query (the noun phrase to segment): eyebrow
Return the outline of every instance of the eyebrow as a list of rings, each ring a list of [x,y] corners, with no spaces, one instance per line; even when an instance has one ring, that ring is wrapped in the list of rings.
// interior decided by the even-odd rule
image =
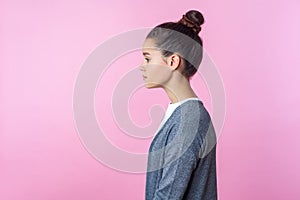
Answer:
[[[143,52],[143,54],[144,56],[149,55],[151,54],[148,52]]]

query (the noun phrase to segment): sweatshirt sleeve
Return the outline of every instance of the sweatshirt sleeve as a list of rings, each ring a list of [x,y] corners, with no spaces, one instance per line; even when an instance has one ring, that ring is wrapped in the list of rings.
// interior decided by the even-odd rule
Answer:
[[[185,127],[181,129],[177,127],[172,128],[168,135],[167,144],[164,151],[164,162],[162,171],[162,175],[157,188],[155,192],[153,200],[181,200],[183,197],[187,188],[193,172],[196,167],[199,155],[200,147],[194,138],[196,134],[196,130],[194,129]]]

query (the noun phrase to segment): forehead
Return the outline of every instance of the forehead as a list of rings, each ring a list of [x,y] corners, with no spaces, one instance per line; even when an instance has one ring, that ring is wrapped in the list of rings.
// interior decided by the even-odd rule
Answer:
[[[155,47],[155,44],[153,39],[145,39],[144,43],[143,44],[142,51],[144,52],[148,52],[157,53],[159,51],[157,47]]]

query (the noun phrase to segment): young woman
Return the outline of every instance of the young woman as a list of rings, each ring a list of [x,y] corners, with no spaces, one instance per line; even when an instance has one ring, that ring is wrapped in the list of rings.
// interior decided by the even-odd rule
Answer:
[[[143,63],[140,67],[144,80],[146,88],[161,88],[165,91],[169,98],[170,102],[160,126],[153,139],[149,149],[146,179],[146,200],[180,200],[184,199],[193,200],[217,200],[216,151],[216,137],[210,116],[203,104],[193,90],[190,84],[190,79],[196,72],[201,62],[203,55],[202,40],[198,35],[204,22],[203,15],[198,11],[194,10],[190,10],[177,22],[169,22],[161,24],[153,28],[147,36],[144,42],[142,51],[145,59]]]

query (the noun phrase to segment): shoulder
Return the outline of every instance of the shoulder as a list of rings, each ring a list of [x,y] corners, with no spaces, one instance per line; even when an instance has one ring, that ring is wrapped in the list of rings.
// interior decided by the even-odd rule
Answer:
[[[197,124],[196,122],[208,123],[211,119],[211,118],[207,110],[204,106],[203,102],[199,100],[190,100],[192,101],[188,101],[178,106],[178,107],[174,112],[174,122],[178,124],[184,123],[187,125],[188,125],[192,126]]]
[[[176,135],[182,140],[184,140],[187,138],[193,138],[197,135],[202,138],[207,130],[210,123],[211,123],[211,119],[209,114],[201,101],[191,100],[193,101],[188,101],[184,103],[177,107],[173,114],[172,119],[172,125],[170,130],[169,128],[168,136],[168,140],[172,140]]]

